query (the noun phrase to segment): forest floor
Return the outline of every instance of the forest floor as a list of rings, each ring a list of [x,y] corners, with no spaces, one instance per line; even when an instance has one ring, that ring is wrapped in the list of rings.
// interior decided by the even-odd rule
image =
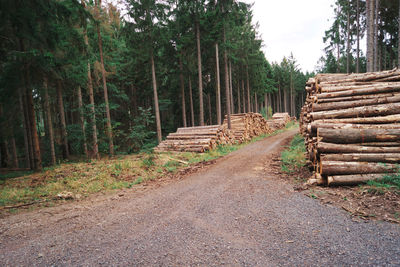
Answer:
[[[283,266],[360,265],[365,266],[400,265],[400,228],[397,224],[373,220],[357,220],[342,209],[316,200],[294,189],[292,184],[282,178],[267,165],[275,162],[272,155],[278,155],[298,130],[294,129],[244,146],[224,157],[213,160],[215,164],[203,165],[193,173],[163,177],[136,185],[135,190],[127,188],[109,194],[99,195],[53,207],[6,216],[0,220],[0,266],[57,265],[77,265],[89,266],[98,265],[143,266],[223,266]]]

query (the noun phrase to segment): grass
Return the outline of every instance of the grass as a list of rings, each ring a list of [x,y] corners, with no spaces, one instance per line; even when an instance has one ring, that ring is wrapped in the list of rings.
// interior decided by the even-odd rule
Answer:
[[[378,190],[375,192],[379,193],[383,191],[382,189],[393,189],[397,191],[400,191],[400,173],[388,174],[382,177],[382,179],[369,181],[366,183],[373,188],[369,190],[374,190],[374,189]]]
[[[82,198],[98,192],[105,192],[125,188],[131,188],[138,184],[178,172],[181,169],[200,162],[206,162],[219,158],[239,149],[249,143],[255,142],[269,136],[277,134],[285,129],[272,133],[259,136],[246,143],[226,146],[219,146],[214,150],[203,153],[192,153],[188,152],[176,153],[155,153],[147,151],[132,155],[120,155],[112,159],[93,160],[89,162],[69,162],[46,168],[41,173],[23,172],[6,174],[0,177],[0,207],[18,205],[40,201],[48,202],[49,205],[57,199],[60,193],[70,192],[76,198]],[[289,129],[296,127],[293,123],[286,128]]]
[[[306,162],[305,153],[304,139],[303,138],[300,134],[296,134],[292,140],[289,147],[283,151],[281,155],[282,165],[281,167],[284,172],[290,173],[294,172],[299,168],[305,165]]]

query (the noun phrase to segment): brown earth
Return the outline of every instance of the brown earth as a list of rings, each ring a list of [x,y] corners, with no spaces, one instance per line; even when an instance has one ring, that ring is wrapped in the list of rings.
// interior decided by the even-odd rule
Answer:
[[[167,177],[159,181],[144,184],[139,188],[124,190],[111,195],[99,196],[63,205],[5,217],[0,220],[0,266],[94,266],[98,265],[115,266],[222,266],[282,266],[361,265],[365,266],[400,265],[400,229],[397,225],[385,222],[371,221],[363,222],[355,221],[342,209],[329,205],[325,205],[294,190],[293,185],[279,178],[280,173],[265,173],[265,161],[281,151],[297,130],[292,130],[248,145],[216,161],[214,165],[204,166],[196,172],[173,178]]]

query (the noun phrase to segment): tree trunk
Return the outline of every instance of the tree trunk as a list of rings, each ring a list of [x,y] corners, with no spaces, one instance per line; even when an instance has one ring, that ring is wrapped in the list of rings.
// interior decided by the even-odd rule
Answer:
[[[155,65],[154,60],[153,53],[151,53],[151,59],[152,79],[153,86],[154,100],[154,105],[155,109],[157,134],[158,143],[161,143],[162,139],[161,125],[159,108],[158,101],[157,84],[156,80]]]
[[[181,55],[179,58],[179,63],[180,73],[179,78],[180,76],[181,95],[182,114],[183,126],[186,127],[187,127],[186,113],[185,93],[184,82],[183,73],[182,58],[182,52]]]
[[[366,19],[367,27],[367,72],[369,72],[373,71],[374,55],[374,9],[375,5],[374,4],[374,0],[368,0],[366,1],[367,9],[366,13],[367,15]]]
[[[241,113],[241,99],[240,86],[240,82],[238,79],[237,86],[237,106],[238,104],[237,109],[237,113]]]
[[[19,168],[19,164],[17,151],[15,137],[14,138],[14,133],[12,133],[13,137],[12,135],[11,142],[11,147],[13,158],[12,156],[13,160],[13,167],[15,168]]]
[[[198,68],[198,76],[199,96],[199,124],[200,126],[204,126],[204,114],[203,97],[203,93],[202,74],[202,67],[201,56],[200,37],[200,33],[199,22],[196,22],[196,34],[197,48]]]
[[[229,59],[228,63],[229,61],[229,80],[230,96],[230,102],[231,110],[231,114],[234,114],[235,113],[234,110],[233,92],[232,77],[232,69],[231,62]]]
[[[210,94],[207,94],[208,103],[209,117],[209,123],[210,125],[214,124],[212,122],[212,112],[211,103],[211,99]]]
[[[109,140],[109,152],[112,157],[114,154],[114,149],[113,140],[112,129],[110,111],[109,107],[108,92],[106,78],[106,74],[104,64],[104,62],[102,44],[102,39],[100,31],[100,28],[99,21],[96,25],[98,40],[99,51],[101,63],[101,68],[103,85],[104,95],[106,114],[107,121],[106,123],[107,129],[106,133]],[[97,7],[96,9],[97,11],[97,19],[100,20],[100,18],[101,0],[96,0],[95,3]]]
[[[257,93],[255,93],[254,96],[254,100],[255,104],[254,102],[255,110],[254,108],[255,113],[256,113],[260,112],[258,110],[258,104]]]
[[[78,99],[79,118],[79,119],[82,132],[83,142],[83,150],[86,157],[88,157],[87,143],[86,138],[86,133],[84,117],[83,104],[81,88],[79,85],[77,89]]]
[[[398,48],[397,46],[398,54],[398,63],[397,65],[399,69],[400,67],[400,0],[399,1],[399,13],[398,17],[399,15],[398,20]]]
[[[69,154],[68,139],[66,125],[65,115],[63,102],[62,89],[61,81],[59,79],[57,82],[57,92],[58,104],[59,114],[60,118],[62,135],[63,147],[63,155],[65,159],[69,159]]]
[[[357,28],[357,41],[356,60],[356,73],[359,73],[360,71],[359,64],[360,46],[360,14],[359,1],[361,0],[356,0],[357,4],[356,2],[357,8],[356,12]]]
[[[92,125],[92,149],[90,157],[92,157],[98,159],[100,158],[98,151],[97,128],[96,123],[95,105],[94,98],[93,84],[91,74],[91,67],[89,59],[88,58],[87,65],[87,85],[89,93],[90,108],[90,112]],[[86,27],[83,32],[85,45],[87,50],[89,49],[89,45]],[[81,2],[83,6],[83,0]]]
[[[247,91],[247,112],[251,112],[250,99],[250,85],[249,80],[248,65],[246,65],[246,75]]]
[[[347,38],[346,55],[346,73],[350,74],[350,2],[348,2],[347,5],[348,5],[347,14]]]
[[[44,87],[44,101],[47,120],[48,131],[49,135],[50,150],[51,160],[51,164],[54,165],[56,164],[56,157],[54,143],[54,134],[53,129],[52,118],[50,108],[49,98],[48,91],[48,82],[47,77],[44,77],[44,83],[43,81]]]
[[[19,88],[18,91],[19,103],[19,107],[22,118],[23,129],[24,137],[24,141],[25,157],[26,167],[30,169],[31,169],[30,158],[29,145],[28,138],[27,119],[25,115],[23,97],[21,92],[21,88]]]
[[[264,107],[266,115],[266,118],[268,118],[268,93],[264,93]]]
[[[189,88],[190,104],[191,120],[191,124],[193,128],[195,126],[194,111],[193,99],[192,90],[192,84],[190,74],[189,77]]]
[[[216,89],[217,87],[216,95],[216,99],[217,117],[217,124],[220,125],[221,125],[221,102],[221,97],[220,78],[219,59],[218,43],[215,44],[216,56]]]
[[[227,49],[225,46],[224,53],[224,63],[225,81],[225,85],[226,101],[226,105],[227,119],[228,129],[231,129],[231,108],[230,104],[231,102],[230,97],[229,80],[228,61]],[[226,39],[225,28],[224,26],[223,33],[223,39],[225,45],[226,43]]]
[[[37,131],[36,119],[36,115],[33,103],[32,91],[28,88],[27,89],[27,100],[30,119],[30,129],[31,129],[34,158],[34,170],[37,171],[41,171],[42,169],[42,165],[40,149],[39,138]]]
[[[243,77],[241,81],[242,89],[242,99],[243,107],[242,112],[245,113],[246,113],[246,107],[245,92],[244,80]]]
[[[378,71],[378,32],[379,14],[379,1],[381,0],[375,0],[375,6],[374,31],[374,65],[373,67],[374,71]]]
[[[400,153],[400,147],[398,146],[392,147],[388,147],[380,146],[382,147],[372,146],[368,146],[356,144],[341,144],[322,142],[318,141],[317,144],[316,149],[317,149],[319,153],[338,153],[336,154],[345,153]]]
[[[380,173],[376,174],[363,174],[343,175],[339,175],[329,176],[327,177],[328,185],[353,185],[361,183],[364,183],[371,180],[378,180],[382,178],[387,175],[389,175],[386,173]]]

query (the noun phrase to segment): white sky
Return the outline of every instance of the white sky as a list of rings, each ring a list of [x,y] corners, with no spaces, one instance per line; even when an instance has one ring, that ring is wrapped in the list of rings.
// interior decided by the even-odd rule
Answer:
[[[323,54],[323,49],[325,46],[322,40],[326,30],[330,27],[334,16],[333,9],[334,0],[244,0],[248,3],[254,3],[253,10],[254,17],[253,18],[254,23],[259,22],[259,32],[264,42],[264,46],[263,50],[269,62],[280,62],[284,56],[288,56],[292,52],[300,67],[304,71],[313,71],[319,59]]]

